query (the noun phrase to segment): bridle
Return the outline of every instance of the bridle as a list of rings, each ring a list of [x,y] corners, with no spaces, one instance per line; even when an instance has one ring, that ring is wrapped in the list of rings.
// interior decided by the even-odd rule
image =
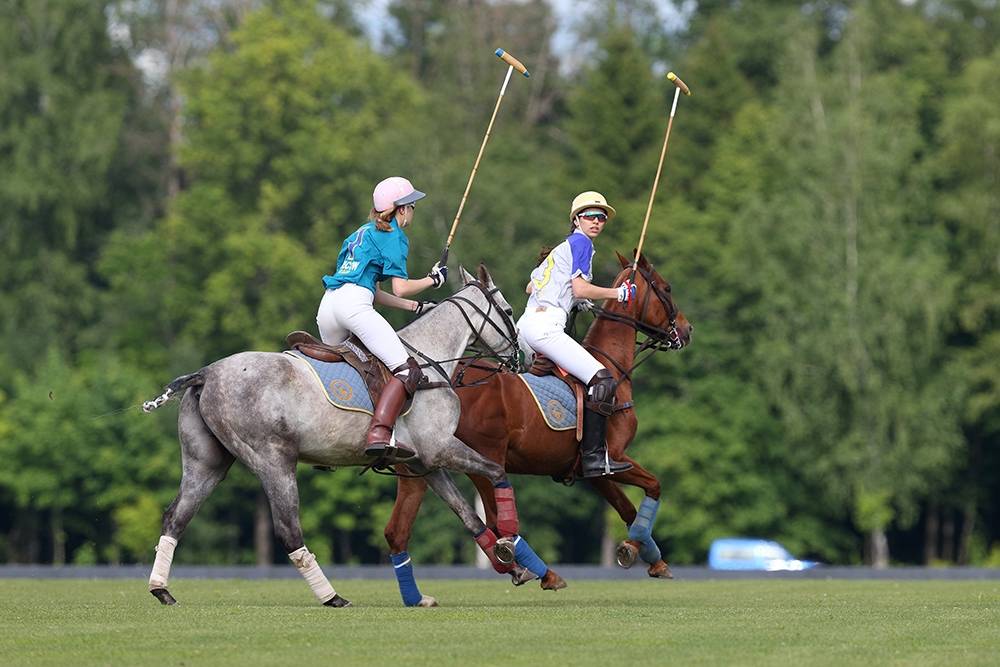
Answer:
[[[436,382],[425,381],[418,385],[418,389],[428,389],[448,386],[454,388],[461,384],[464,368],[453,382],[441,364],[453,361],[461,361],[470,363],[483,359],[495,359],[499,366],[489,365],[494,373],[506,370],[518,372],[520,368],[516,328],[513,317],[513,311],[509,306],[505,308],[496,301],[496,296],[500,291],[498,287],[489,287],[479,281],[471,281],[464,286],[477,288],[486,299],[487,306],[485,310],[473,301],[460,294],[455,294],[442,301],[436,308],[441,308],[446,302],[456,306],[475,336],[468,347],[474,354],[443,360],[434,360],[405,341],[402,342],[415,355],[422,359],[421,368],[432,368],[445,380]],[[482,335],[487,325],[502,337],[510,350],[509,354],[502,353],[490,346]],[[465,306],[482,317],[482,323],[477,328]],[[494,321],[492,316],[494,309],[499,313],[502,326]]]
[[[650,270],[637,266],[637,270],[645,281],[647,288],[644,293],[637,318],[626,313],[614,312],[599,306],[591,308],[598,319],[604,319],[624,324],[646,336],[642,342],[636,341],[635,360],[631,368],[626,368],[602,350],[592,345],[584,345],[585,349],[598,354],[615,366],[622,376],[619,382],[629,379],[636,368],[651,357],[654,352],[683,348],[685,344],[677,328],[676,321],[679,313],[670,295],[669,285],[665,288],[657,285]],[[662,328],[649,324],[646,320],[646,314],[653,294],[667,313],[668,327]]]

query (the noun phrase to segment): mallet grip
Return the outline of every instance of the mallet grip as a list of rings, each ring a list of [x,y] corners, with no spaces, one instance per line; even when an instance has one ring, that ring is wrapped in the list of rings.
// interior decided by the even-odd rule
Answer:
[[[689,88],[673,71],[667,73],[667,78],[671,81],[687,96],[691,96],[692,94]]]
[[[515,69],[526,77],[530,77],[530,74],[524,65],[518,60],[499,47],[495,52],[496,55],[509,65],[515,68]]]

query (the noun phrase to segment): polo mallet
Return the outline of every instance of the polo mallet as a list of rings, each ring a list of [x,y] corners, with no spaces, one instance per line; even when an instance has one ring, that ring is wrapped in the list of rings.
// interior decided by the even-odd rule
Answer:
[[[653,204],[657,190],[663,164],[680,93],[690,96],[691,92],[689,88],[673,71],[667,73],[667,78],[675,84],[674,96],[664,140],[655,177],[646,211],[640,238],[632,267],[631,280],[634,280]]]
[[[491,132],[495,119],[513,70],[516,69],[527,78],[530,74],[524,65],[518,60],[502,49],[498,48],[495,52],[497,56],[509,65],[485,134],[464,192],[439,262],[442,265],[446,264],[450,248],[458,226],[460,218]]]

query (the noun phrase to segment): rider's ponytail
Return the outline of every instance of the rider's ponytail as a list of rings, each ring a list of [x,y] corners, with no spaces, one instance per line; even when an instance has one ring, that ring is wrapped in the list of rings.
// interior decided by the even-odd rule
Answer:
[[[398,208],[394,206],[386,211],[380,212],[373,208],[370,210],[369,219],[375,223],[376,228],[380,231],[387,232],[392,230],[391,222]]]

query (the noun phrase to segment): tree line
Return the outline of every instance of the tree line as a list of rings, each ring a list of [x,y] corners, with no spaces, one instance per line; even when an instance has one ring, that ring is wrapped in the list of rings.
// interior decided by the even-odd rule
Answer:
[[[376,41],[349,2],[316,0],[172,0],[39,3],[15,0],[1,6],[0,163],[0,562],[113,563],[148,561],[180,475],[174,407],[144,416],[136,407],[175,376],[244,349],[280,350],[287,331],[313,328],[323,274],[332,270],[342,239],[366,219],[372,185],[387,175],[406,175],[427,195],[411,228],[410,272],[429,269],[444,242],[503,76],[492,50],[500,45],[527,63],[533,78],[511,81],[452,250],[452,265],[485,262],[517,311],[539,248],[561,240],[571,197],[585,189],[601,190],[620,213],[597,242],[596,280],[606,283],[638,239],[674,87],[662,75],[674,68],[695,91],[680,104],[644,250],[697,330],[690,349],[657,355],[635,375],[638,434],[630,452],[662,481],[664,502],[654,532],[672,563],[702,563],[712,538],[752,534],[780,540],[795,553],[833,563],[1000,563],[1000,276],[1000,9],[986,0],[703,2],[681,5],[682,26],[666,22],[657,2],[593,0],[581,4],[568,51],[553,47],[557,16],[542,0],[393,0]],[[392,479],[300,469],[303,529],[320,559],[341,563],[386,561],[383,533],[395,492]],[[517,477],[522,526],[541,556],[556,562],[605,562],[626,528],[592,491]],[[236,466],[190,526],[177,562],[283,563],[272,542],[266,502],[254,477]],[[420,562],[469,562],[475,547],[443,504],[428,497],[418,519],[410,553]]]

